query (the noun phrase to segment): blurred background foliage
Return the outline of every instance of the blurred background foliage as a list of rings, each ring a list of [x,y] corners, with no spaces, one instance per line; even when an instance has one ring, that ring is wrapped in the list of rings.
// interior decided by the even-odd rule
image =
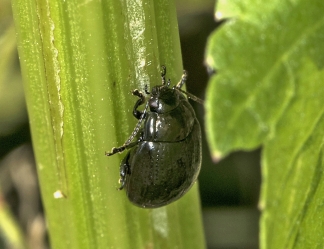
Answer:
[[[48,248],[45,223],[37,183],[36,173],[29,131],[28,121],[22,85],[15,39],[15,32],[12,17],[10,0],[1,0],[0,6],[0,164],[0,248],[23,248],[27,245],[23,243],[12,244],[15,241],[25,241],[29,248],[37,249]],[[199,177],[200,192],[202,204],[206,239],[208,248],[258,248],[258,222],[259,214],[257,210],[260,182],[260,151],[234,153],[219,162],[213,162],[204,135],[202,172]],[[184,67],[189,73],[187,91],[203,99],[208,78],[208,73],[204,63],[204,56],[207,39],[210,34],[219,24],[214,19],[214,8],[215,2],[211,0],[177,0],[177,6],[179,27]],[[202,127],[204,127],[204,111],[202,106],[193,103]],[[11,243],[12,247],[7,246]],[[9,237],[14,234],[13,238]]]

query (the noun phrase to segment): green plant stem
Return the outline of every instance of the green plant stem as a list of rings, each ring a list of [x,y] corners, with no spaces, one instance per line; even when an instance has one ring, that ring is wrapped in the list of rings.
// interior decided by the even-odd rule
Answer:
[[[163,208],[151,210],[140,209],[130,204],[123,192],[117,191],[119,171],[118,166],[123,155],[106,158],[104,152],[124,142],[132,131],[137,121],[132,117],[131,111],[136,99],[129,93],[133,88],[144,89],[144,84],[155,85],[160,83],[160,65],[165,64],[169,70],[167,76],[175,83],[181,77],[182,65],[175,9],[173,1],[79,1],[13,0],[13,7],[22,72],[34,147],[43,200],[49,229],[52,248],[184,248],[205,248],[201,220],[197,185],[180,201]]]

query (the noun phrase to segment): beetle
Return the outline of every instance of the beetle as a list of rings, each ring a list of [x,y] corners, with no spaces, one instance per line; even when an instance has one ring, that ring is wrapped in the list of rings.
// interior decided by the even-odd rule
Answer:
[[[119,152],[129,149],[127,154],[122,161],[120,165],[120,185],[119,190],[125,188],[128,199],[134,204],[143,208],[157,208],[171,203],[177,200],[185,194],[190,189],[197,179],[201,166],[202,157],[201,152],[201,128],[194,111],[184,94],[196,101],[202,103],[202,100],[180,89],[186,83],[187,75],[185,70],[181,79],[177,85],[171,88],[170,86],[171,80],[166,81],[166,67],[162,66],[161,76],[162,80],[162,85],[154,86],[150,93],[145,85],[145,93],[150,96],[143,111],[139,111],[138,107],[146,102],[144,94],[136,89],[132,93],[139,98],[135,104],[133,111],[133,116],[139,120],[133,132],[127,141],[122,146],[112,148],[110,153],[105,152],[106,156],[111,156]]]

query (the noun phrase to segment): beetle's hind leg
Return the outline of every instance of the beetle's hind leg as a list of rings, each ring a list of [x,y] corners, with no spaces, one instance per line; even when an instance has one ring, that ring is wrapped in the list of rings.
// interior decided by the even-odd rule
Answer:
[[[133,110],[133,114],[135,118],[139,119],[143,118],[142,116],[144,112],[137,110],[139,106],[145,103],[145,96],[137,89],[136,89],[131,93],[135,96],[139,97],[139,98],[135,104]]]

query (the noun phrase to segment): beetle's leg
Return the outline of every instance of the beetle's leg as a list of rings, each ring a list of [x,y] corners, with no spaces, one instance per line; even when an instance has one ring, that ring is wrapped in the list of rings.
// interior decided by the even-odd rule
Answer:
[[[119,182],[121,185],[118,189],[118,190],[122,190],[124,188],[126,181],[127,175],[130,174],[130,167],[128,162],[130,157],[130,153],[128,153],[124,159],[122,161],[120,167],[120,177]]]
[[[140,98],[141,99],[138,99],[134,106],[133,110],[133,114],[135,118],[140,119],[142,118],[142,114],[144,113],[136,109],[138,108],[138,107],[144,103],[145,103],[145,97],[139,90],[135,89],[132,93],[134,95]]]
[[[162,68],[161,75],[162,81],[162,85],[165,85],[166,83],[165,74],[166,76],[166,68],[163,64],[161,67]]]
[[[176,86],[176,88],[180,88],[186,83],[187,77],[187,71],[185,70],[183,70],[183,74],[181,78],[181,79]]]
[[[167,87],[169,87],[171,83],[171,80],[169,78],[167,82]]]
[[[126,149],[132,148],[133,147],[139,143],[140,141],[141,140],[137,141],[136,141],[132,143],[126,143],[122,146],[118,147],[113,147],[111,152],[105,152],[106,157],[107,156],[111,156],[117,153],[119,153],[125,150]]]
[[[145,92],[146,94],[150,94],[150,92],[148,90],[148,85],[146,83],[145,88]]]
[[[137,113],[139,116],[137,124],[134,129],[132,133],[123,145],[119,147],[113,147],[111,152],[105,152],[105,155],[108,156],[115,155],[113,154],[119,153],[125,150],[133,147],[142,141],[142,135],[139,137],[137,141],[133,142],[132,143],[133,140],[140,130],[143,120],[145,119],[146,113],[148,106],[148,101],[145,108],[143,112],[141,112],[136,109],[141,103],[141,102],[145,100],[145,99],[142,93],[141,94],[138,90],[134,90],[133,93],[141,98],[141,99],[138,100],[134,107],[133,113],[136,118]]]

